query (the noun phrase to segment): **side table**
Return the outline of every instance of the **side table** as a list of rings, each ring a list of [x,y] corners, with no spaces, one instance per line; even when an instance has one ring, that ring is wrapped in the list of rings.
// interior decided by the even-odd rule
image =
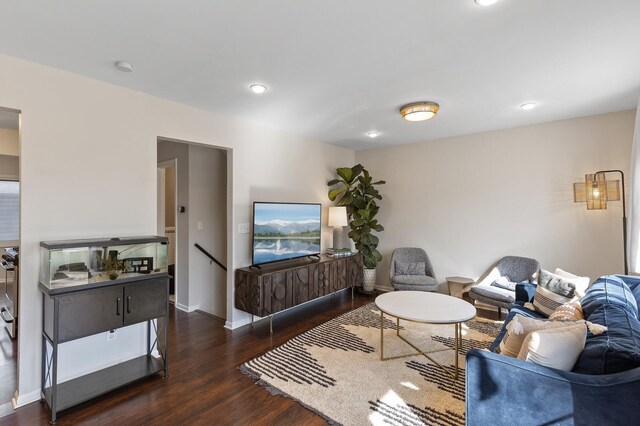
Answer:
[[[475,284],[475,280],[470,278],[454,276],[455,277],[448,277],[446,278],[450,295],[458,298],[462,298],[462,294],[470,287]]]

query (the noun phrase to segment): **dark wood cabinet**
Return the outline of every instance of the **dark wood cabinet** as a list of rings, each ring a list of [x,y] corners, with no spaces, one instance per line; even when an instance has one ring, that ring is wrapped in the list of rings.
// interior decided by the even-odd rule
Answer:
[[[266,265],[261,268],[249,267],[236,270],[235,285],[235,308],[262,317],[268,316],[314,299],[334,293],[341,290],[360,285],[363,280],[363,264],[362,255],[355,254],[347,257],[332,258],[322,255],[319,260],[300,263],[290,263],[283,266],[277,265]]]
[[[118,328],[123,326],[123,298],[124,286],[116,285],[116,286],[63,295],[58,298],[59,308],[58,323],[58,342],[61,343]],[[53,324],[53,311],[49,311],[50,318],[45,318],[46,322]],[[53,338],[53,334],[48,337]]]
[[[168,292],[163,284],[163,280],[151,280],[144,282],[131,283],[124,286],[123,308],[124,316],[124,320],[123,325],[129,325],[145,321],[164,316],[167,308],[167,302]]]

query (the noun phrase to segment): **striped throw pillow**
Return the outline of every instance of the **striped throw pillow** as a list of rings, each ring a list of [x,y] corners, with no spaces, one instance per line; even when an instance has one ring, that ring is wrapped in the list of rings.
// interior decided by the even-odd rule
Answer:
[[[573,300],[576,295],[575,293],[576,287],[574,283],[570,282],[559,276],[551,273],[545,270],[541,270],[536,289],[533,302],[536,311],[540,312],[548,317],[560,306]]]

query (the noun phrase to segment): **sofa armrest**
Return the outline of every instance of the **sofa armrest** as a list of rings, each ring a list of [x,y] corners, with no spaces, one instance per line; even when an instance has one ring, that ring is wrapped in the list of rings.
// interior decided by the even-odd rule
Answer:
[[[469,425],[481,424],[504,425],[520,424],[524,425],[557,424],[640,424],[640,410],[635,409],[638,392],[640,392],[640,368],[617,374],[594,376],[556,370],[491,352],[474,349],[467,354],[466,363],[466,420]]]
[[[516,297],[515,296],[516,302],[522,302],[526,303],[532,301],[534,297],[535,291],[537,284],[527,283],[528,282],[524,282],[516,284],[516,291],[515,289]]]
[[[626,285],[633,289],[637,286],[640,285],[640,276],[638,276],[626,275],[618,274],[614,276],[621,278]]]

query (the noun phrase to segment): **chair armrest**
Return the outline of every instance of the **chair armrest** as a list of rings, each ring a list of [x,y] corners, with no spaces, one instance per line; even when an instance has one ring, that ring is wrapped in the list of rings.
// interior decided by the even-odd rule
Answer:
[[[587,375],[557,370],[486,351],[474,349],[467,354],[466,363],[466,420],[468,425],[485,424],[489,418],[492,425],[511,425],[515,422],[522,425],[559,424],[640,424],[640,411],[635,408],[636,395],[640,392],[640,368],[617,374],[603,375]]]
[[[528,282],[524,282],[516,284],[515,295],[516,302],[522,302],[526,303],[532,301],[534,297],[537,284],[527,283]]]

